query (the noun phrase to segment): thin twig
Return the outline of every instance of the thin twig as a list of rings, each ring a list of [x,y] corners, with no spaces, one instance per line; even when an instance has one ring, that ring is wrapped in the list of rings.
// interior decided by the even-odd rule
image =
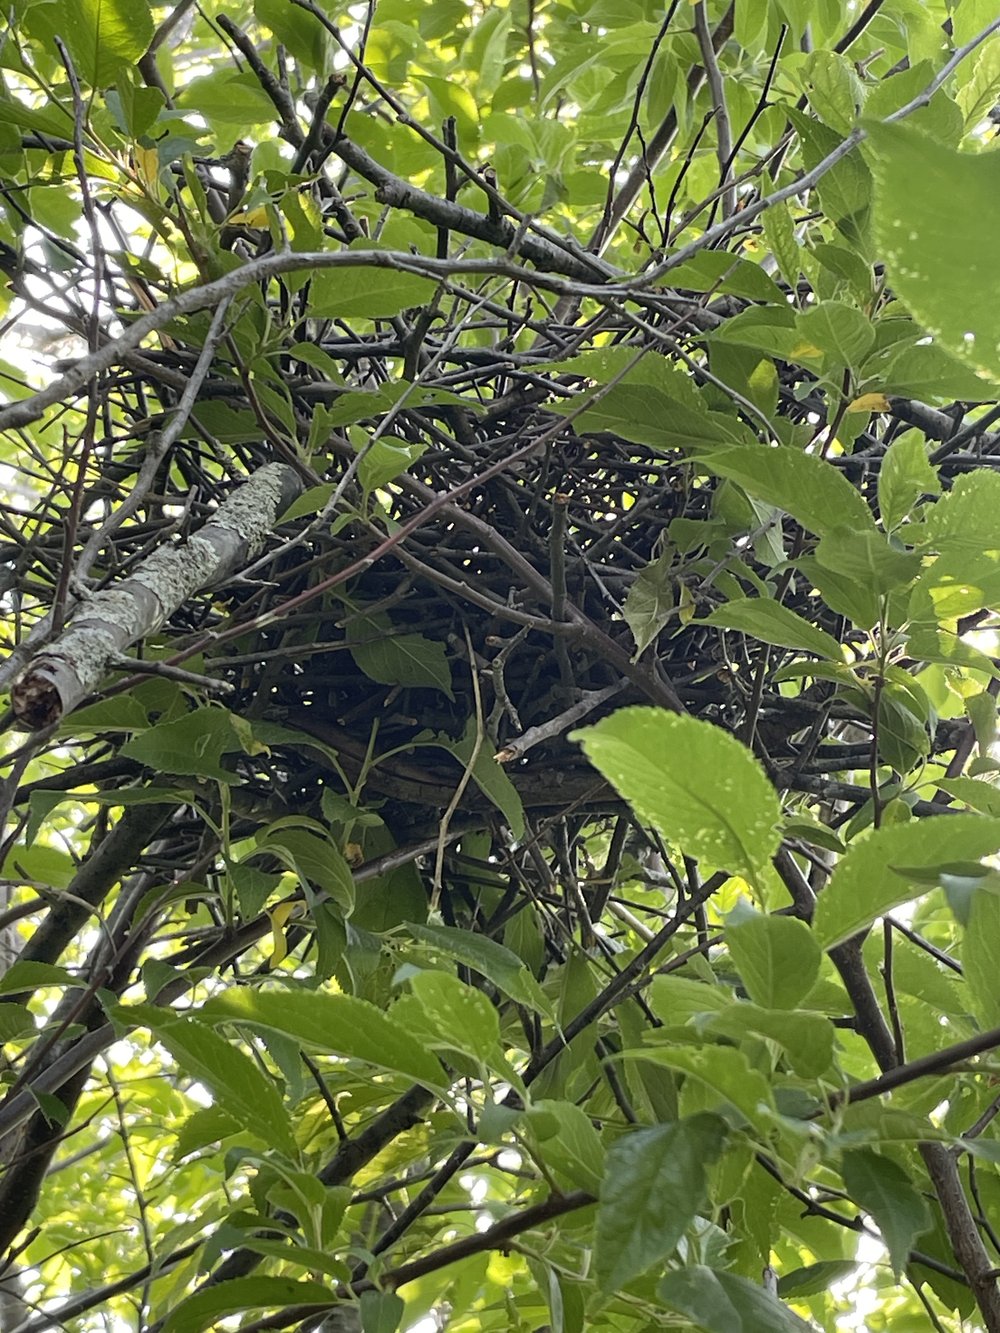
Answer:
[[[721,214],[723,221],[732,217],[736,209],[736,193],[731,181],[731,165],[733,153],[733,140],[723,81],[712,36],[708,23],[706,0],[698,0],[694,7],[694,23],[713,107],[715,127],[720,186],[722,190],[721,203]]]

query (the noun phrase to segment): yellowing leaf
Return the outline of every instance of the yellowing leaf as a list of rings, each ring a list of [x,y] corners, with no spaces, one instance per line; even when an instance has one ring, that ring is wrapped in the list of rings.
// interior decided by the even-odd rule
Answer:
[[[143,184],[153,193],[158,193],[159,158],[157,148],[147,148],[137,144],[133,150],[133,159],[135,170]]]
[[[890,405],[887,396],[880,392],[869,392],[854,399],[846,408],[847,413],[864,412],[868,413],[888,411]]]
[[[291,902],[279,903],[274,909],[268,909],[267,914],[270,920],[274,944],[272,953],[268,960],[268,968],[272,970],[276,969],[288,954],[288,942],[284,927],[296,908],[296,904]]]
[[[232,216],[230,220],[232,224],[241,225],[253,228],[266,229],[268,225],[268,209],[266,205],[262,205],[255,208],[241,212]]]
[[[686,584],[681,583],[679,588],[678,605],[678,613],[680,624],[686,626],[693,619],[696,609],[694,599],[690,589]]]

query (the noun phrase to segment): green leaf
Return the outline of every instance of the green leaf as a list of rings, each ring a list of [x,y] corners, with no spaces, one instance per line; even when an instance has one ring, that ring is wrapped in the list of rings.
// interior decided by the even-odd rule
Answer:
[[[945,146],[911,126],[897,123],[867,125],[874,157],[876,229],[891,286],[930,333],[962,360],[992,377],[1000,373],[1000,310],[994,296],[998,271],[992,213],[1000,187],[1000,159],[992,152],[962,153]],[[961,209],[956,209],[953,201],[961,199]]]
[[[778,405],[779,389],[778,373],[772,358],[756,348],[732,344],[717,339],[710,342],[710,368],[715,377],[750,400],[768,420],[773,420]]]
[[[873,590],[852,577],[824,566],[813,555],[797,558],[794,564],[820,593],[824,602],[830,609],[847,616],[855,625],[868,629],[878,622],[880,614],[880,602]]]
[[[346,915],[353,910],[355,899],[355,887],[352,872],[343,855],[333,841],[302,829],[283,827],[275,830],[265,829],[263,835],[258,838],[254,854],[271,853],[302,879],[327,892]]]
[[[785,303],[785,296],[771,277],[757,264],[723,251],[705,250],[669,272],[669,285],[673,288],[717,294],[729,294],[757,301]]]
[[[596,1225],[595,1271],[599,1288],[604,1293],[615,1292],[673,1251],[702,1204],[706,1190],[706,1165],[715,1160],[721,1150],[726,1131],[723,1122],[712,1115],[697,1115],[676,1123],[630,1132],[615,1142],[608,1151]]]
[[[853,127],[867,91],[860,79],[852,61],[846,56],[834,51],[818,49],[809,54],[804,69],[804,83],[810,104],[823,122],[843,134],[848,134]]]
[[[13,963],[0,977],[0,995],[15,994],[49,986],[77,985],[80,981],[63,967],[51,964],[26,960]]]
[[[825,301],[812,306],[797,315],[796,326],[803,339],[817,347],[824,355],[826,368],[857,368],[874,345],[875,330],[867,316],[854,307],[836,301]]]
[[[516,788],[492,753],[492,746],[487,742],[479,744],[477,754],[477,725],[475,717],[470,717],[463,735],[457,740],[443,732],[436,735],[424,733],[417,737],[414,744],[420,746],[429,745],[443,749],[453,756],[464,771],[472,763],[471,776],[483,793],[504,816],[515,838],[519,840],[523,837],[525,827],[523,806]]]
[[[989,877],[972,895],[969,918],[963,937],[961,956],[964,974],[972,999],[973,1011],[984,1028],[1000,1026],[1000,987],[998,983],[998,960],[1000,956],[1000,893],[993,877]]]
[[[822,953],[809,927],[802,921],[792,917],[760,914],[745,905],[732,911],[726,919],[725,934],[726,944],[748,993],[755,1003],[769,1009],[794,1010],[812,988],[818,977],[822,960]]]
[[[409,308],[425,305],[433,296],[436,284],[420,275],[380,266],[365,266],[324,268],[313,273],[311,288],[310,312],[313,317],[376,319],[394,317]],[[378,247],[364,240],[351,248],[375,251]]]
[[[39,109],[27,106],[5,90],[4,95],[0,100],[0,125],[12,125],[18,128],[58,137],[72,133],[72,112],[55,99],[49,108]]]
[[[65,42],[79,77],[93,88],[105,88],[112,84],[124,66],[134,64],[147,49],[153,34],[153,20],[147,0],[56,0],[50,4],[35,5],[27,10],[24,24],[32,36],[51,44],[57,35]]]
[[[775,791],[752,753],[728,734],[706,722],[650,708],[632,707],[620,710],[594,726],[570,734],[581,743],[590,761],[631,805],[638,817],[669,839],[682,844],[687,854],[705,858],[712,864],[756,881],[777,848],[780,805]]]
[[[878,480],[878,500],[882,523],[887,531],[899,526],[909,515],[915,503],[923,494],[938,495],[941,489],[937,474],[929,462],[923,437],[919,431],[905,431],[893,441],[883,458]]]
[[[259,22],[269,28],[280,43],[293,55],[296,60],[320,74],[325,74],[331,39],[319,21],[312,15],[285,0],[254,0],[254,14]]]
[[[892,1268],[898,1280],[908,1261],[909,1253],[915,1239],[931,1226],[931,1217],[927,1204],[904,1171],[895,1161],[867,1149],[844,1153],[842,1175],[851,1200],[873,1218],[887,1247]]]
[[[658,356],[636,351],[635,347],[624,345],[611,345],[586,350],[568,359],[544,363],[548,374],[565,374],[584,379],[598,386],[609,386],[613,380],[627,387],[642,386],[652,388],[665,397],[697,414],[701,413],[705,401],[686,368],[671,363]]]
[[[910,618],[920,623],[960,617],[1000,602],[1000,477],[984,470],[959,478],[950,492],[929,509],[916,534],[925,550],[939,550],[939,558],[928,563],[915,583],[910,598]]]
[[[843,282],[847,284],[855,297],[864,304],[869,303],[873,295],[873,272],[871,266],[855,252],[845,246],[819,242],[811,248],[815,257],[827,271],[834,274]]]
[[[242,865],[236,861],[229,861],[225,869],[225,875],[229,883],[236,892],[236,900],[240,906],[240,915],[246,921],[252,921],[281,882],[281,874],[274,874],[257,869],[255,865]]]
[[[976,811],[995,817],[1000,819],[1000,789],[993,782],[964,777],[951,779],[939,779],[936,785]]]
[[[362,608],[346,624],[346,638],[351,655],[359,669],[372,680],[382,684],[435,688],[453,699],[450,668],[444,643],[413,633],[395,633],[390,618],[383,612],[366,613]]]
[[[933,80],[936,72],[934,63],[928,59],[911,59],[910,67],[878,82],[872,87],[865,105],[865,112],[872,120],[883,120],[924,93]],[[960,138],[963,130],[962,109],[941,89],[931,97],[929,104],[918,107],[907,119],[910,124],[925,130],[939,140],[954,143]],[[980,49],[981,57],[985,59],[990,51],[997,49],[995,42],[987,42]],[[975,8],[966,11],[966,21],[975,23],[977,31],[982,24],[976,23]],[[963,44],[967,37],[959,36],[958,42]],[[911,55],[916,56],[916,50],[911,46]],[[970,66],[963,64],[963,71],[968,71]]]
[[[1000,679],[1000,670],[991,657],[966,642],[958,635],[934,625],[911,625],[907,638],[906,648],[908,655],[920,661],[941,663],[950,666],[957,666],[983,672],[996,679]]]
[[[466,84],[459,80],[425,76],[422,80],[429,94],[429,100],[434,111],[435,122],[439,123],[449,116],[456,117],[459,142],[467,147],[476,144],[479,137],[479,115],[476,102]]]
[[[239,1122],[214,1105],[200,1108],[187,1117],[176,1133],[172,1154],[174,1161],[181,1161],[185,1156],[217,1143],[240,1132],[241,1126]]]
[[[22,876],[30,881],[35,881],[55,889],[67,889],[74,879],[78,864],[62,849],[36,841],[32,847],[14,844],[10,849],[0,868],[0,876],[20,883]]]
[[[864,253],[867,248],[870,212],[873,186],[871,173],[861,153],[851,152],[822,176],[818,189],[823,208],[842,234]],[[802,159],[807,170],[812,170],[835,149],[842,145],[843,134],[795,107],[788,107],[789,117],[799,134]]]
[[[966,1014],[968,1010],[968,996],[959,976],[939,963],[921,949],[898,936],[893,946],[892,977],[897,993],[912,996],[926,1006],[931,1006],[946,1015]],[[879,954],[877,961],[873,956],[872,964],[875,969],[881,961],[882,941],[873,933],[871,948]]]
[[[427,445],[394,443],[383,437],[375,441],[366,451],[361,459],[358,470],[358,477],[366,495],[384,486],[405,472],[426,451]]]
[[[491,982],[502,992],[515,1001],[545,1016],[552,1016],[551,1004],[534,977],[519,957],[504,946],[486,936],[458,928],[441,925],[408,923],[407,927],[413,937],[430,945],[447,956],[471,968]]]
[[[116,1021],[147,1028],[176,1060],[184,1077],[197,1079],[212,1092],[216,1105],[256,1138],[291,1155],[295,1152],[295,1142],[290,1121],[275,1083],[265,1075],[251,1058],[224,1039],[197,1016],[186,1017],[152,1005],[117,1005],[109,1006],[109,1015]]]
[[[840,645],[834,637],[772,598],[737,598],[714,609],[701,623],[720,626],[745,633],[763,642],[782,647],[799,650],[836,661],[843,661],[843,654]]]
[[[729,318],[711,336],[712,345],[719,343],[732,343],[790,361],[808,361],[815,364],[823,359],[821,350],[803,338],[796,327],[794,312],[786,305],[776,306],[752,306]]]
[[[801,249],[788,205],[782,202],[767,209],[761,216],[765,242],[777,261],[781,275],[793,292],[797,286],[801,269]]]
[[[348,391],[339,394],[333,406],[324,410],[324,440],[329,429],[380,418],[398,405],[413,409],[444,404],[453,404],[469,407],[468,401],[455,394],[443,389],[422,386],[405,380],[395,380],[384,384],[376,391]],[[415,444],[407,447],[417,458],[426,446]],[[402,447],[398,438],[394,437],[396,448]]]
[[[732,1002],[732,994],[728,987],[717,984],[710,984],[672,973],[654,977],[649,988],[650,1003],[654,1013],[666,1027],[686,1024],[695,1018],[725,1012]]]
[[[636,645],[636,659],[640,656],[674,615],[675,600],[674,581],[669,572],[673,561],[673,552],[667,551],[643,567],[631,582],[622,611]]]
[[[27,1005],[7,1001],[0,1005],[0,1045],[24,1039],[34,1035],[36,1031],[36,1022]]]
[[[120,111],[120,126],[132,139],[138,139],[150,131],[164,106],[164,97],[160,89],[148,87],[138,84],[124,70],[118,74],[115,91],[107,93],[108,104],[113,106],[115,97]]]
[[[987,468],[958,476],[949,492],[928,509],[920,532],[926,545],[943,553],[959,552],[970,555],[987,548],[994,549],[1000,546],[1000,476]]]
[[[914,580],[920,571],[920,558],[917,554],[894,549],[880,532],[874,529],[859,531],[846,528],[837,528],[822,537],[816,548],[815,558],[820,565],[863,588],[868,595],[882,596],[902,588]]]
[[[811,1327],[760,1286],[734,1274],[696,1265],[669,1273],[658,1285],[657,1292],[664,1304],[684,1316],[705,1333],[811,1333]]]
[[[187,82],[175,101],[181,110],[197,112],[210,122],[226,129],[231,126],[244,131],[248,126],[268,124],[274,117],[274,108],[254,75],[249,72],[235,73],[225,70],[218,70],[210,74]]]
[[[832,464],[815,455],[803,453],[789,446],[774,447],[755,445],[736,448],[722,448],[701,456],[699,462],[713,472],[732,479],[750,494],[768,502],[787,512],[806,528],[821,536],[843,526],[859,532],[872,527],[872,519],[868,507],[857,490]]]
[[[765,1075],[751,1065],[746,1055],[733,1047],[708,1045],[697,1047],[650,1045],[622,1051],[620,1058],[646,1061],[683,1073],[705,1085],[724,1103],[733,1106],[759,1133],[767,1134],[771,1126],[774,1107],[773,1091]]]
[[[481,1064],[489,1065],[499,1053],[500,1026],[497,1010],[485,995],[453,975],[438,971],[426,971],[410,977],[410,985],[439,1040],[453,1049],[467,1054]]]
[[[288,1277],[264,1276],[251,1276],[233,1279],[202,1288],[183,1301],[165,1319],[162,1333],[201,1333],[205,1330],[218,1327],[221,1319],[243,1311],[293,1307],[298,1305],[334,1304],[331,1289],[312,1281],[298,1281]]]
[[[667,396],[659,388],[644,384],[616,384],[605,392],[575,420],[576,429],[582,433],[610,432],[631,441],[664,451],[673,448],[689,448],[699,445],[729,445],[741,436],[738,424],[732,417],[705,409],[699,410]],[[577,411],[580,405],[573,399],[559,411]]]
[[[540,1098],[529,1107],[525,1120],[534,1140],[538,1154],[548,1170],[569,1186],[586,1190],[596,1195],[600,1191],[605,1159],[604,1147],[591,1119],[582,1108],[571,1102]]]
[[[129,695],[105,700],[74,710],[71,716],[72,721],[68,718],[60,726],[60,731],[77,737],[81,731],[93,730],[97,735],[106,732],[118,732],[145,729],[149,724],[148,714],[139,699]]]
[[[738,1041],[750,1033],[762,1036],[782,1046],[787,1054],[790,1067],[803,1078],[817,1078],[828,1069],[833,1058],[835,1031],[829,1019],[822,1014],[763,1008],[743,1001],[732,1001],[725,1010],[713,1015],[704,1022],[702,1030]]]
[[[846,850],[845,845],[836,832],[821,821],[806,815],[795,814],[785,818],[783,829],[785,838],[796,839],[812,845],[821,847],[826,850],[841,854]]]
[[[235,774],[220,765],[221,755],[244,749],[227,710],[212,706],[198,708],[178,719],[160,722],[127,742],[120,749],[121,754],[138,762],[154,771],[216,779],[230,783],[235,781]]]
[[[385,1291],[366,1291],[361,1296],[359,1303],[363,1333],[396,1333],[405,1312],[405,1303],[395,1292]]]
[[[310,1048],[359,1060],[394,1073],[400,1073],[432,1088],[447,1086],[447,1080],[437,1059],[414,1042],[410,1035],[400,1030],[387,1015],[368,1002],[352,996],[287,989],[254,990],[230,989],[206,1002],[200,1011],[206,1021],[237,1021],[279,1032]]]
[[[1000,849],[1000,819],[977,815],[961,814],[919,820],[873,830],[852,844],[835,869],[817,904],[813,926],[820,947],[827,950],[869,926],[874,920],[922,891],[910,870],[917,868],[931,870],[960,862],[976,862]]]
[[[859,1268],[856,1260],[847,1259],[820,1261],[791,1271],[779,1278],[777,1292],[781,1299],[802,1299],[821,1294],[832,1285],[852,1275]]]
[[[864,368],[864,376],[870,387],[876,386],[888,395],[952,401],[957,398],[975,401],[995,396],[996,375],[987,380],[937,344],[922,343],[914,345],[907,343],[902,348],[893,345],[884,353],[870,357]]]
[[[289,523],[300,517],[317,513],[324,508],[336,488],[336,484],[331,482],[307,488],[298,496],[281,516],[279,520],[281,524]]]

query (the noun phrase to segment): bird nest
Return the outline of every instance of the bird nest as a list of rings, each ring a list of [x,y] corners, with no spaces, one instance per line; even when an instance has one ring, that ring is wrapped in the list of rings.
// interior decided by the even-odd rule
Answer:
[[[174,345],[108,382],[103,392],[138,418],[132,433],[110,431],[94,446],[86,489],[75,503],[81,545],[101,534],[89,578],[68,590],[82,600],[135,574],[153,551],[184,544],[264,463],[283,458],[295,469],[302,493],[271,530],[264,550],[228,579],[188,598],[67,724],[81,736],[93,724],[99,735],[89,747],[100,773],[131,714],[109,701],[127,689],[152,724],[207,697],[249,722],[260,740],[223,760],[267,806],[318,811],[323,791],[376,806],[397,837],[438,829],[443,814],[521,825],[520,808],[531,818],[615,812],[620,804],[570,739],[573,729],[629,702],[680,707],[735,728],[744,714],[755,650],[697,622],[712,602],[721,559],[752,575],[755,514],[673,451],[578,427],[571,409],[592,387],[583,373],[467,357],[409,391],[385,372],[394,349],[381,333],[330,337],[280,357],[288,410],[301,446],[295,455],[275,428],[259,439],[261,404],[222,360],[207,375],[181,435],[164,451],[160,435],[196,358]],[[60,524],[42,522],[19,547],[9,547],[9,578],[36,615],[60,597]],[[126,745],[112,772],[114,783],[142,772]],[[759,718],[788,707],[765,696]],[[117,522],[123,504],[136,512]]]

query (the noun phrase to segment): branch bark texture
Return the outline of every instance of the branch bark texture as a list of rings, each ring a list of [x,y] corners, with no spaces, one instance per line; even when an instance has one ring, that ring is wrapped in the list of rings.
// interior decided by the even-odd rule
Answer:
[[[293,468],[277,463],[263,467],[224,503],[213,518],[181,544],[158,548],[127,578],[93,596],[62,635],[35,658],[12,690],[12,705],[19,720],[31,729],[39,729],[57,722],[98,686],[120,652],[161,626],[194,592],[221,582],[259,553],[276,520],[301,491],[301,482]]]

